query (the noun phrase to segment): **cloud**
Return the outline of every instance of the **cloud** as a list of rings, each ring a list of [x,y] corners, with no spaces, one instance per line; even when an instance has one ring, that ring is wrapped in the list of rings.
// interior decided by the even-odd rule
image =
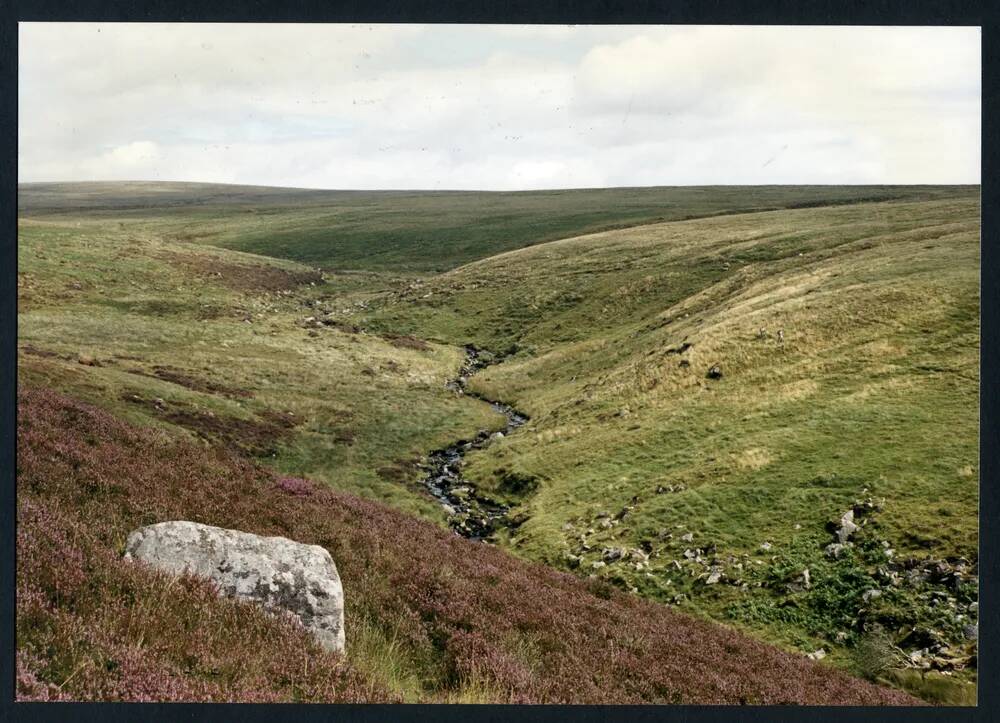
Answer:
[[[977,183],[980,176],[980,32],[974,28],[879,28],[596,26],[403,26],[26,23],[20,26],[19,156],[21,180],[170,179],[342,188],[527,188],[704,183]]]

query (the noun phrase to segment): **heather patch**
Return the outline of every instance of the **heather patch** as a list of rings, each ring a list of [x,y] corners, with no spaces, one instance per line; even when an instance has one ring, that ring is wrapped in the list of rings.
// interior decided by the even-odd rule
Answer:
[[[158,365],[153,367],[153,376],[165,381],[177,384],[194,391],[212,394],[219,394],[231,398],[250,398],[254,396],[252,391],[226,385],[219,382],[196,376],[175,367]]]
[[[612,590],[592,595],[586,581],[514,558],[493,547],[468,542],[436,526],[363,499],[276,475],[220,449],[209,451],[159,432],[133,427],[101,411],[52,392],[26,389],[19,394],[18,661],[19,697],[134,700],[394,700],[382,673],[392,667],[396,678],[416,681],[415,697],[425,700],[465,699],[473,693],[494,702],[657,703],[779,703],[912,704],[908,695],[866,683],[727,629]],[[179,518],[266,535],[281,535],[327,548],[336,560],[345,589],[348,639],[346,660],[321,652],[305,633],[248,605],[217,598],[208,586],[191,578],[172,579],[119,559],[126,534],[137,526]]]
[[[293,415],[266,410],[261,413],[258,418],[243,418],[218,414],[205,410],[195,409],[184,403],[147,398],[135,392],[124,392],[121,398],[126,402],[143,406],[159,418],[189,430],[207,441],[218,444],[235,452],[257,457],[274,455],[282,442],[288,439],[296,421]]]
[[[209,280],[233,291],[254,293],[269,292],[275,293],[293,290],[303,285],[321,283],[323,279],[321,272],[313,270],[298,270],[294,271],[267,264],[245,264],[235,263],[213,255],[169,252],[164,252],[161,256],[172,264],[176,264],[197,277]]]

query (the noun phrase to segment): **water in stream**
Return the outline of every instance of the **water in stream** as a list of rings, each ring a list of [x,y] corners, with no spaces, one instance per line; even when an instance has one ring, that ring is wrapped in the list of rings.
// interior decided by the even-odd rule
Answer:
[[[485,448],[498,435],[505,436],[525,423],[528,418],[508,405],[481,397],[466,391],[469,377],[496,360],[472,346],[466,346],[466,359],[457,378],[448,382],[448,388],[458,393],[469,394],[483,400],[506,417],[506,426],[502,432],[479,431],[473,439],[457,441],[447,447],[431,452],[425,465],[426,473],[423,483],[434,497],[439,500],[449,513],[451,527],[459,534],[473,540],[485,539],[506,522],[509,508],[505,505],[478,495],[474,484],[463,478],[461,472],[462,461],[468,450]]]

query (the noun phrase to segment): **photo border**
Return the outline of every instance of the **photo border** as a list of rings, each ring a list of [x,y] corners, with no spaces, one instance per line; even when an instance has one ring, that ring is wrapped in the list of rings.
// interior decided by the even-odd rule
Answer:
[[[351,0],[347,1],[215,0],[9,0],[0,10],[0,135],[4,140],[0,154],[0,335],[0,594],[0,720],[156,721],[204,719],[249,721],[294,720],[504,721],[509,720],[553,721],[569,718],[582,721],[794,721],[835,718],[842,722],[871,719],[874,713],[883,721],[987,720],[1000,706],[996,661],[981,651],[995,652],[997,640],[997,545],[995,521],[1000,519],[1000,506],[994,482],[1000,472],[998,417],[1000,413],[1000,387],[982,382],[995,379],[995,361],[1000,354],[996,320],[1000,304],[1000,263],[996,243],[1000,187],[990,173],[998,167],[1000,43],[1000,10],[983,2],[917,0],[866,2],[805,1],[751,2],[728,0],[674,2],[577,0],[509,0],[505,2],[438,0]],[[14,575],[15,565],[17,172],[17,21],[196,22],[356,22],[618,24],[955,25],[982,26],[981,281],[980,414],[980,604],[988,612],[981,617],[978,708],[835,707],[583,706],[285,704],[105,703],[14,703],[15,651]]]

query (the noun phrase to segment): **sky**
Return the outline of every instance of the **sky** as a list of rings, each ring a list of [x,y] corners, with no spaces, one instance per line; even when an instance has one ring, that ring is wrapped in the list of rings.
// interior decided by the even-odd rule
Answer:
[[[596,26],[263,24],[21,23],[19,33],[19,181],[172,180],[338,189],[526,189],[709,184],[980,183],[980,29],[956,27]]]

